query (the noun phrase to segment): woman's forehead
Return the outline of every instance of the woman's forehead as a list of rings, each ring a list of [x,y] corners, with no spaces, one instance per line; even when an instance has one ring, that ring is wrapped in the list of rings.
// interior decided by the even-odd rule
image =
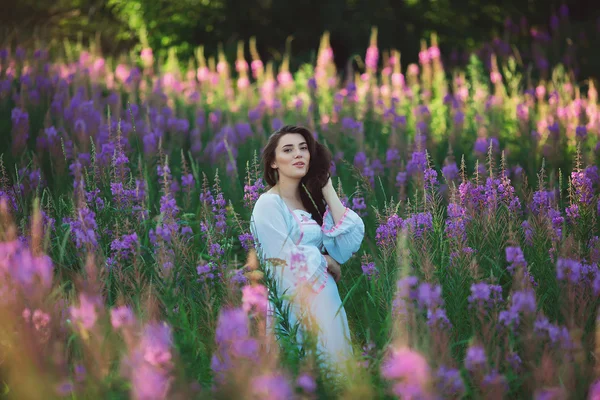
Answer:
[[[305,138],[300,134],[294,133],[292,134],[287,134],[281,137],[278,144],[278,147],[283,147],[287,145],[298,145],[306,142]]]

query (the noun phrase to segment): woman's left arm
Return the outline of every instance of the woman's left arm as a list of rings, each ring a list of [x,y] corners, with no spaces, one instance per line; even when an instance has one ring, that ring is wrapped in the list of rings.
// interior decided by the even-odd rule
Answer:
[[[365,230],[364,223],[358,214],[349,208],[343,205],[334,189],[330,178],[323,190],[323,194],[327,204],[327,209],[323,218],[322,231],[324,235],[323,240],[323,244],[330,256],[336,260],[339,264],[343,264],[359,249],[363,239]]]
[[[335,224],[337,224],[342,218],[346,212],[346,208],[341,201],[334,188],[330,177],[327,183],[322,190],[323,195]]]

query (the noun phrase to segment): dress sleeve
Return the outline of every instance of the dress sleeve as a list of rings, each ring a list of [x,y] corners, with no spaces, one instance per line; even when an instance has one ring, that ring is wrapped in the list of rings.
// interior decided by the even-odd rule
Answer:
[[[283,290],[289,288],[293,289],[303,282],[307,282],[318,293],[323,289],[328,278],[327,261],[316,246],[296,244],[291,236],[292,228],[286,221],[284,215],[290,211],[273,196],[262,197],[257,201],[251,217],[251,231],[257,246],[257,252],[267,263],[271,267],[278,282]]]
[[[323,236],[323,244],[329,255],[341,264],[345,263],[353,254],[359,250],[364,236],[365,229],[363,219],[355,212],[347,207],[341,219],[335,224],[328,206],[324,215],[322,228]]]

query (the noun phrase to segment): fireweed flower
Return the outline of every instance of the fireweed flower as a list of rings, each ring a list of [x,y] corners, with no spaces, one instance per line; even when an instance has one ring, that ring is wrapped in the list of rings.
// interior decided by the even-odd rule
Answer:
[[[262,178],[258,178],[253,185],[248,185],[248,184],[244,186],[244,204],[248,209],[252,209],[253,205],[258,199],[261,193],[264,188],[264,184],[263,183]]]
[[[433,218],[430,212],[426,212],[412,215],[404,221],[405,226],[411,231],[415,238],[422,238],[424,234],[433,230]]]
[[[242,308],[226,308],[221,310],[217,322],[217,327],[215,337],[217,345],[217,349],[213,355],[211,361],[211,368],[215,374],[215,377],[218,382],[223,382],[228,372],[237,365],[235,364],[242,360],[252,360],[256,361],[258,356],[258,342],[249,336],[250,332],[249,321],[247,314]]]
[[[212,211],[213,211],[216,222],[215,225],[215,229],[217,233],[224,233],[226,229],[226,202],[223,196],[223,193],[219,191],[213,205]]]
[[[485,351],[481,346],[477,345],[473,345],[468,348],[465,358],[465,366],[469,371],[473,372],[477,369],[484,367],[487,362],[487,359]]]
[[[199,277],[198,282],[203,282],[208,280],[212,280],[216,278],[220,278],[222,276],[221,269],[217,263],[211,261],[206,264],[197,266],[196,270]]]
[[[499,315],[499,322],[506,327],[512,327],[516,328],[518,326],[521,314],[529,316],[536,312],[536,301],[534,291],[530,289],[523,290],[514,292],[511,297],[511,305],[508,310],[501,311]]]
[[[135,317],[131,308],[127,306],[122,306],[111,309],[111,323],[114,329],[118,329],[124,326],[132,326],[135,322]]]
[[[465,388],[464,383],[461,376],[460,371],[454,368],[448,368],[443,365],[438,368],[436,375],[436,387],[439,392],[443,395],[455,397],[455,396],[459,397],[465,392]]]
[[[254,239],[251,233],[244,233],[240,235],[239,234],[238,238],[244,250],[247,251],[254,247]]]
[[[78,249],[82,249],[89,246],[94,250],[98,245],[96,232],[98,228],[95,218],[95,213],[86,206],[78,210],[77,217],[76,219],[68,218],[64,218],[62,222],[69,224],[73,236],[75,240],[75,244]]]
[[[118,261],[124,262],[132,260],[136,253],[139,245],[139,240],[136,232],[132,232],[134,233],[128,235],[124,235],[121,237],[113,240],[111,244],[112,256],[107,260],[107,264],[111,266],[115,265]]]
[[[354,161],[354,165],[357,169],[361,170],[365,170],[364,169],[367,164],[368,160],[366,154],[363,152],[358,152],[355,154]]]
[[[575,200],[583,205],[590,205],[593,199],[593,195],[592,180],[586,175],[585,171],[575,171],[571,173],[571,179],[573,187],[575,190]]]
[[[533,229],[528,221],[524,221],[521,225],[525,237],[525,241],[527,245],[532,246],[533,244]]]
[[[435,170],[431,168],[427,168],[424,173],[424,187],[426,190],[430,189],[434,189],[438,184],[438,172]]]
[[[494,285],[488,284],[484,282],[480,282],[472,285],[470,289],[472,294],[468,298],[468,300],[470,307],[491,308],[497,305],[502,302],[502,289],[500,285]]]
[[[458,204],[454,203],[450,203],[447,208],[448,216],[445,226],[445,232],[449,239],[455,239],[460,241],[465,242],[467,238],[466,233],[466,226],[469,219],[466,214],[466,211],[464,207]]]
[[[48,290],[52,286],[53,274],[53,265],[51,259],[46,255],[35,256],[26,245],[17,241],[0,242],[0,275],[4,275],[9,279],[11,284],[15,285],[21,289],[25,295],[31,295],[42,290]],[[4,280],[0,280],[0,291],[5,283],[9,283]]]
[[[127,375],[131,381],[132,398],[140,399],[166,399],[173,379],[170,375],[172,368],[171,355],[172,339],[171,330],[169,326],[164,323],[152,322],[145,327],[140,342],[123,361],[124,364],[127,368]]]
[[[411,156],[411,160],[407,163],[406,167],[406,171],[408,175],[412,175],[418,172],[423,171],[427,168],[427,160],[426,155],[424,151],[414,151]]]
[[[459,176],[459,170],[455,162],[445,165],[442,169],[442,173],[446,181],[452,181],[458,178]]]
[[[527,268],[527,263],[522,252],[521,248],[517,246],[513,247],[510,246],[505,249],[506,256],[506,260],[510,263],[507,269],[511,275],[514,274],[515,269],[520,268]]]
[[[367,214],[367,206],[363,197],[359,195],[360,196],[353,197],[352,202],[352,209],[357,212],[357,214],[361,216],[361,217],[365,217]]]
[[[97,298],[84,293],[79,294],[79,306],[74,306],[70,307],[70,314],[74,324],[81,329],[89,330],[94,327],[98,317],[97,308],[101,305],[101,301]]]
[[[490,373],[485,376],[482,382],[483,387],[491,391],[496,391],[499,389],[504,390],[508,390],[508,383],[505,376],[501,374],[499,374],[496,370],[492,370]]]
[[[560,281],[566,281],[574,284],[578,284],[581,280],[582,276],[582,264],[578,261],[571,259],[563,258],[559,258],[557,262],[556,271],[557,279]]]
[[[251,390],[252,394],[258,398],[262,398],[270,400],[285,400],[293,398],[293,390],[286,377],[280,373],[274,373],[272,374],[267,374],[258,376],[252,379],[250,390]]]
[[[401,160],[400,157],[400,153],[398,149],[396,148],[389,148],[386,152],[386,160],[385,164],[387,168],[391,169],[392,168],[398,167]]]
[[[306,373],[304,373],[299,376],[298,377],[296,381],[296,385],[300,388],[306,393],[314,393],[317,387],[316,383],[313,377]]]
[[[248,313],[252,310],[256,311],[260,315],[266,315],[267,310],[268,296],[266,286],[257,284],[258,285],[250,285],[242,287],[242,307],[244,311]]]
[[[403,187],[406,185],[407,181],[407,172],[403,171],[400,171],[396,176],[396,187]]]
[[[555,237],[555,239],[559,240],[562,239],[562,230],[564,222],[564,218],[558,210],[554,209],[550,209],[548,213],[551,223]]]
[[[430,368],[425,358],[420,353],[408,348],[404,347],[398,349],[392,348],[382,364],[381,369],[381,374],[383,378],[390,381],[394,384],[393,389],[394,394],[398,396],[409,393],[416,394],[421,394],[425,391],[425,387],[430,379]]]
[[[361,265],[361,269],[362,269],[364,275],[367,276],[367,279],[370,280],[374,277],[376,277],[379,275],[379,271],[376,266],[374,262],[371,262]]]
[[[408,276],[397,281],[397,289],[392,306],[392,314],[396,316],[403,316],[407,314],[408,308],[408,301],[411,301],[417,298],[417,292],[416,287],[418,284],[418,278],[414,276]]]
[[[398,232],[403,226],[403,219],[396,214],[394,214],[388,218],[387,221],[379,226],[376,231],[376,236],[377,246],[388,249],[396,246],[396,240]]]
[[[573,345],[569,331],[566,327],[550,323],[546,317],[540,314],[534,323],[534,333],[539,337],[547,339],[553,344],[558,345],[563,349],[571,349]]]

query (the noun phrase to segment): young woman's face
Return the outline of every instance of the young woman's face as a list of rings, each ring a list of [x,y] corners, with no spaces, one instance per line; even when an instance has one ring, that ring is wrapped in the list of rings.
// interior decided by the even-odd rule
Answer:
[[[275,150],[275,159],[270,166],[277,170],[280,177],[283,176],[295,179],[300,179],[306,175],[309,169],[310,155],[306,141],[301,134],[293,133],[282,135]]]

